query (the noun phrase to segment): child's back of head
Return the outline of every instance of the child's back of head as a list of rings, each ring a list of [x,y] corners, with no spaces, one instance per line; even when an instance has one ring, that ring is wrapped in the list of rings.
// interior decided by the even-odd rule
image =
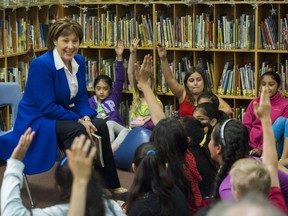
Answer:
[[[270,189],[271,181],[270,174],[267,167],[259,161],[247,158],[239,160],[234,163],[230,172],[233,195],[236,200],[239,200],[250,192],[255,191],[262,194],[267,197]]]
[[[166,170],[167,167],[165,153],[163,152],[154,145],[149,142],[140,145],[136,150],[132,167],[135,173],[134,178],[130,191],[128,201],[128,212],[133,206],[136,200],[144,196],[148,197],[148,195],[155,194],[158,196],[160,203],[160,209],[161,215],[170,215],[172,209],[170,204],[172,203],[171,198],[172,190],[174,185],[172,180],[170,179]]]

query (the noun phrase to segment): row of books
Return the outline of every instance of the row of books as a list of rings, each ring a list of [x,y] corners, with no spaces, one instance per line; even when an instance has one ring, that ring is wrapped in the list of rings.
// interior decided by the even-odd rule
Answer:
[[[115,46],[118,39],[123,40],[125,46],[129,46],[131,39],[136,38],[140,38],[141,40],[140,45],[147,47],[152,46],[153,36],[152,25],[150,15],[139,15],[139,14],[135,17],[130,17],[130,14],[126,15],[123,17],[118,18],[113,11],[108,11],[103,13],[98,17],[97,15],[93,16],[85,14],[84,13],[82,17],[78,14],[74,14],[72,19],[76,19],[84,28],[83,46]]]
[[[175,17],[175,21],[170,17],[165,17],[165,15],[159,15],[156,24],[156,43],[159,43],[166,47],[203,48],[213,48],[216,44],[217,48],[228,49],[251,49],[255,48],[255,15],[243,14],[234,21],[227,16],[223,16],[217,20],[217,27],[215,32],[214,20],[210,20],[210,15],[203,13],[195,16],[195,25],[193,31],[193,22],[191,14],[180,17]],[[77,20],[83,25],[84,29],[83,46],[114,46],[118,39],[124,40],[124,46],[129,46],[132,38],[136,37],[141,39],[140,46],[148,47],[152,46],[153,38],[153,34],[152,21],[150,15],[137,15],[137,17],[132,17],[131,13],[119,18],[116,15],[114,11],[107,11],[99,15],[89,15],[84,13],[81,18],[80,14],[72,14],[72,18]],[[215,38],[217,34],[217,43],[214,44]],[[156,17],[161,13],[156,11]],[[281,47],[283,47],[284,41],[281,41]],[[265,21],[270,19],[269,16]]]
[[[242,14],[239,19],[233,20],[227,16],[223,16],[218,19],[216,33],[213,20],[210,20],[210,15],[203,13],[195,17],[194,31],[193,28],[193,22],[191,14],[180,17],[172,18],[159,15],[159,21],[156,22],[156,43],[160,43],[166,47],[205,48],[212,48],[216,45],[217,48],[226,49],[236,48],[237,49],[251,49],[255,48],[255,15]],[[153,31],[152,22],[150,15],[138,15],[134,18],[130,13],[118,19],[114,11],[107,11],[99,16],[92,16],[85,13],[81,16],[80,14],[73,14],[71,17],[81,23],[84,29],[83,46],[115,46],[118,39],[124,40],[124,46],[129,46],[132,38],[141,38],[140,46],[147,47],[152,46],[154,32]],[[26,20],[23,18],[16,18],[16,27],[14,28],[12,24],[13,23],[11,15],[5,17],[5,23],[7,35],[7,49],[8,53],[21,52],[27,49],[26,45],[27,37],[31,37],[34,42],[34,47],[41,48],[46,48],[45,44],[49,27],[51,23],[44,24],[39,21],[39,27],[33,25],[31,20]],[[280,34],[278,43],[277,25],[270,15],[259,25],[259,47],[265,49],[285,49],[284,35]],[[3,55],[3,21],[0,20],[0,50]],[[280,29],[282,33],[287,29],[287,17],[281,19]],[[215,41],[215,34],[217,38],[216,44],[212,42]]]
[[[282,18],[280,18],[280,34],[281,32],[279,39],[280,49],[283,50],[288,48],[287,45],[287,43],[285,41],[285,32],[288,27],[288,14],[286,14],[286,17]]]
[[[260,48],[272,50],[276,50],[279,48],[277,32],[278,32],[277,27],[277,26],[274,19],[270,16],[268,16],[265,20],[261,22],[259,26],[260,42]],[[281,44],[280,48],[282,46]],[[281,35],[280,37],[282,37]]]
[[[28,75],[28,71],[29,65],[28,63],[23,61],[19,61],[18,63],[18,67],[14,67],[0,68],[0,82],[15,82],[19,83],[21,89],[24,90],[26,83]]]
[[[3,55],[4,53],[3,40],[4,42],[3,33],[4,25],[3,20],[0,20],[0,55]]]
[[[210,15],[208,14],[203,13],[200,15],[196,15],[195,22],[195,47],[198,48],[213,48],[214,46],[213,38],[215,38],[215,37],[213,29],[215,28],[213,20],[210,19]]]
[[[161,63],[159,62],[157,62],[157,71],[156,82],[157,92],[160,92],[165,94],[166,93],[171,93],[171,89],[169,88],[168,87],[168,86],[163,73],[162,74]],[[174,70],[174,62],[171,62],[169,63],[171,71],[173,72]]]
[[[107,75],[107,76],[111,77],[113,83],[115,79],[115,68],[116,64],[115,59],[109,58],[111,59],[107,59],[101,58],[99,62],[95,57],[85,57],[86,67],[86,84],[88,89],[93,89],[94,87],[94,81],[97,76],[101,74]],[[124,63],[123,63],[125,70],[125,80],[126,80],[124,84],[123,89],[128,90],[128,83],[126,74],[127,74],[128,63],[127,59],[124,59]]]
[[[51,3],[56,4],[75,4],[81,2],[78,0],[1,0],[0,2],[0,6],[6,7],[11,6],[23,6],[39,4],[47,4]],[[84,0],[83,2],[85,2]]]
[[[23,6],[39,4],[78,4],[82,2],[104,2],[104,0],[1,0],[0,2],[0,6],[6,7],[11,6]],[[111,2],[128,2],[125,0],[114,0]],[[144,0],[140,0],[143,1],[144,3]]]
[[[16,43],[16,51],[19,52],[23,52],[27,50],[27,34],[26,27],[27,29],[27,24],[24,18],[18,18],[16,21],[16,26],[15,37],[17,42]],[[10,26],[10,21],[8,23]]]
[[[233,117],[237,120],[242,121],[247,107],[245,107],[239,106],[241,107],[232,108],[233,112]]]
[[[227,61],[224,66],[220,81],[220,85],[219,85],[217,90],[217,94],[222,95],[231,95],[244,96],[255,97],[255,69],[253,65],[254,64],[249,63],[242,66],[233,65],[233,61]]]
[[[261,67],[259,71],[259,77],[264,73],[268,71],[277,71],[281,79],[281,88],[282,94],[286,97],[288,97],[288,59],[286,59],[281,62],[280,62],[279,66],[279,70],[277,70],[277,64],[270,63],[269,61],[263,61],[261,65]]]
[[[280,63],[279,73],[281,78],[281,88],[283,93],[285,97],[288,97],[288,59],[286,59],[284,63]]]
[[[45,48],[46,46],[46,41],[48,33],[48,30],[50,25],[49,24],[39,23],[39,28],[32,24],[31,20],[27,20],[27,21],[23,18],[17,18],[15,24],[15,28],[12,26],[14,26],[11,15],[7,15],[5,19],[5,25],[6,29],[5,29],[7,37],[7,53],[23,52],[27,50],[27,38],[31,36],[33,43],[34,41],[34,47],[41,48]],[[4,21],[0,20],[0,53],[4,54],[3,53],[3,22]]]
[[[255,42],[254,44],[255,36],[255,19],[254,15],[242,14],[239,19],[237,18],[234,22],[234,19],[230,17],[226,16],[221,16],[217,21],[217,46],[218,48],[229,49],[243,49],[241,48],[249,49],[254,48]]]

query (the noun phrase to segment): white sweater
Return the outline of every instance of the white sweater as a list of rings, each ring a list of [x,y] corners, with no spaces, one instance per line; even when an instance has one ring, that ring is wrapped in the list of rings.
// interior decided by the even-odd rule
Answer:
[[[1,216],[31,216],[30,211],[23,205],[22,200],[20,196],[20,189],[23,183],[23,177],[22,172],[23,174],[24,165],[21,161],[9,158],[7,161],[7,166],[5,171],[3,180],[1,188]],[[31,209],[32,215],[37,216],[66,216],[69,208],[69,203],[65,204],[60,204],[45,208],[39,209],[41,208],[35,208]],[[104,203],[106,208],[106,216],[119,215],[123,215],[119,206],[114,200],[104,199]]]

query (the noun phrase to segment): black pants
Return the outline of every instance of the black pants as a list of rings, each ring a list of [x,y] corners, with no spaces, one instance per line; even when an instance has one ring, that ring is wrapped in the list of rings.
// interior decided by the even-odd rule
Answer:
[[[102,137],[102,141],[103,155],[105,167],[103,168],[95,164],[95,169],[102,177],[104,181],[105,185],[108,189],[114,189],[120,187],[120,183],[117,172],[113,155],[110,142],[109,133],[105,120],[96,117],[91,120],[93,124],[97,129],[96,133]],[[87,134],[85,127],[81,124],[77,122],[65,120],[56,120],[56,127],[57,141],[59,148],[64,150],[70,148],[75,137],[83,134]]]

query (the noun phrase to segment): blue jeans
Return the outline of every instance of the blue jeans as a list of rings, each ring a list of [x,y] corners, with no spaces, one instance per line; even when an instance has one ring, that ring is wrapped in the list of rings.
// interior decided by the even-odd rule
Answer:
[[[276,140],[276,146],[278,154],[278,158],[280,158],[282,154],[283,150],[284,140],[285,137],[288,137],[288,119],[282,116],[281,116],[276,119],[276,120],[273,124],[273,128],[274,136]]]

